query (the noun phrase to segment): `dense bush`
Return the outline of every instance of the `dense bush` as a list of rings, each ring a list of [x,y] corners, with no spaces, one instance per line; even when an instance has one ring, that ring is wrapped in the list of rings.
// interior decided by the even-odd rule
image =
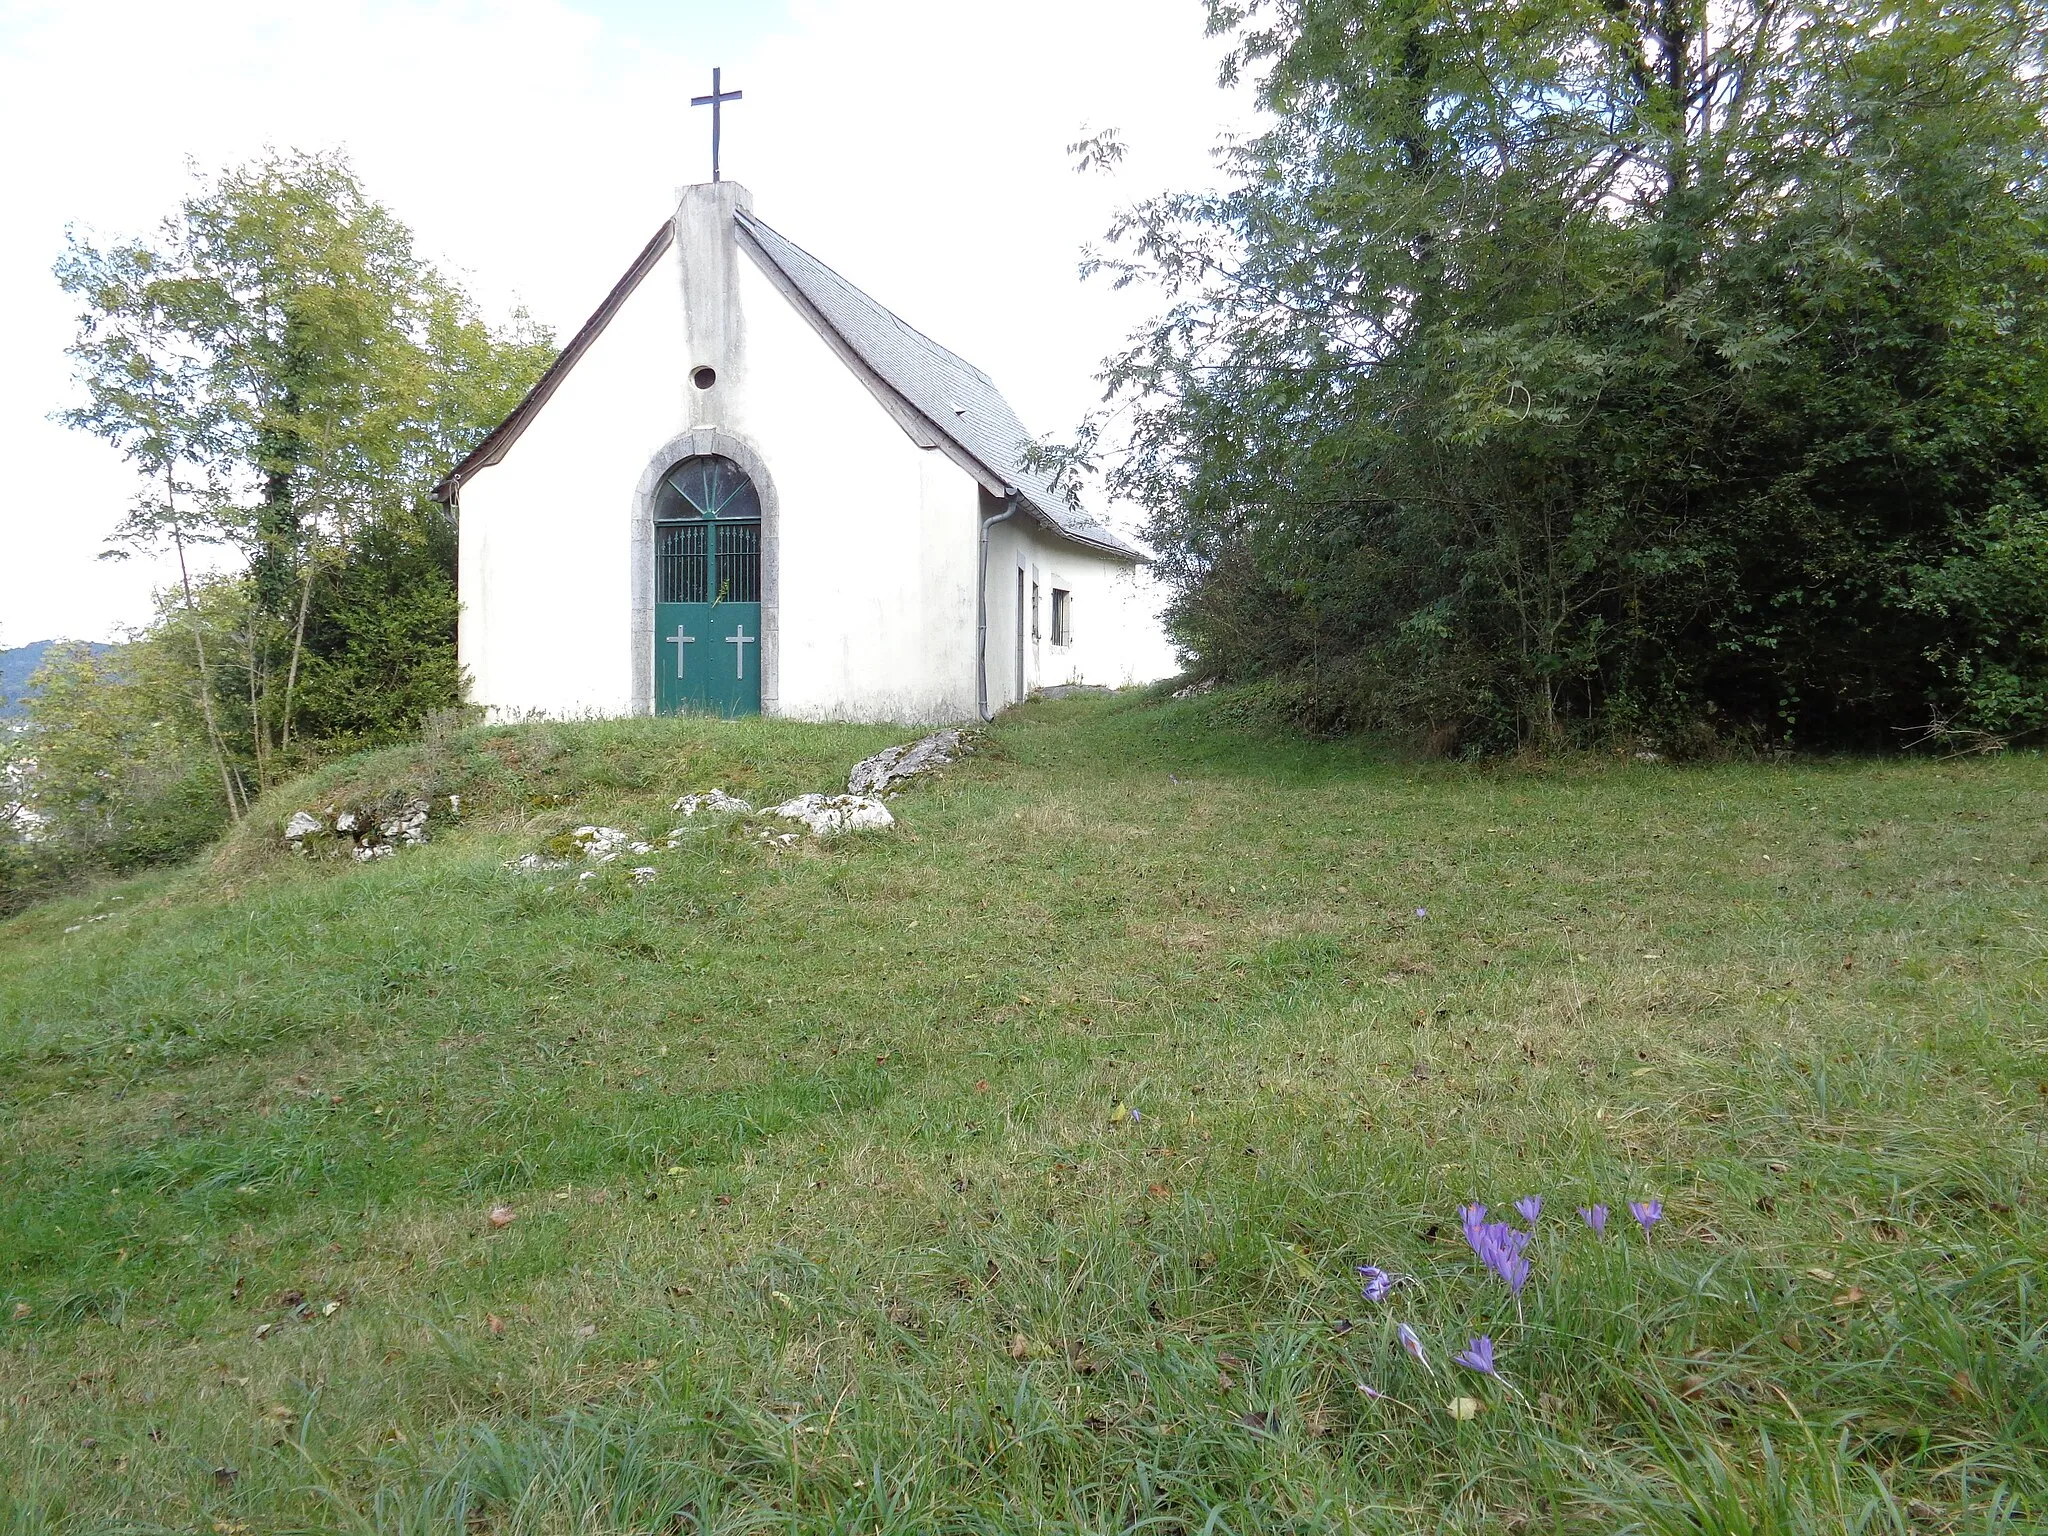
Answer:
[[[1224,677],[1285,679],[1299,716],[1319,725],[1388,727],[1481,749],[1623,735],[1873,745],[1934,726],[2006,735],[2048,726],[2048,251],[2044,246],[2042,19],[2032,4],[1694,4],[1671,0],[1418,4],[1415,0],[1211,0],[1214,28],[1234,35],[1231,70],[1258,69],[1273,125],[1226,157],[1236,184],[1217,195],[1164,197],[1130,210],[1103,265],[1165,283],[1175,303],[1110,369],[1135,429],[1114,482],[1150,505],[1183,643]]]

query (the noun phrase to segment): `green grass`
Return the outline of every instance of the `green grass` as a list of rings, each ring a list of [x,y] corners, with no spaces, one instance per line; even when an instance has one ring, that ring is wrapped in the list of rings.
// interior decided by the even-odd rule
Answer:
[[[781,850],[739,824],[696,831],[649,883],[514,875],[503,863],[583,820],[663,833],[675,795],[715,785],[761,798],[834,785],[888,730],[678,721],[526,726],[350,761],[275,803],[206,867],[110,888],[0,924],[0,1531],[738,1532],[1304,1531],[1994,1532],[2048,1525],[2048,1297],[2043,1297],[2048,769],[2040,760],[1472,768],[1264,737],[1228,719],[1228,697],[1175,705],[1127,696],[1036,705],[1004,717],[981,754],[900,800],[895,832]],[[270,845],[289,808],[414,791],[465,797],[432,845],[371,866],[294,862]],[[1464,1249],[1458,1205],[1546,1196],[1521,1313]],[[1502,1384],[1448,1363],[1476,1332],[1498,1340]],[[1360,1263],[1414,1277],[1379,1307],[1359,1299]],[[1647,1243],[1622,1207],[1651,1193],[1667,1213]],[[1615,1209],[1605,1242],[1571,1214],[1596,1198]],[[1425,1339],[1433,1377],[1397,1346],[1403,1320]]]

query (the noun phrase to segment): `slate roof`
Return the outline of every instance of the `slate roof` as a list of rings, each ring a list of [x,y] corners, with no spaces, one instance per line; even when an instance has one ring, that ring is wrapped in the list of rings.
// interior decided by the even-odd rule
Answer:
[[[1014,487],[1027,511],[1056,534],[1125,560],[1146,558],[1111,530],[1073,508],[1048,480],[1021,462],[1028,432],[988,375],[910,326],[830,268],[749,213],[736,215],[741,241],[770,278],[917,443],[945,451],[995,495]],[[673,223],[666,220],[601,304],[513,411],[434,489],[433,498],[447,503],[476,471],[499,462],[673,241]]]
[[[1127,559],[1144,558],[1117,534],[1071,506],[1049,480],[1021,462],[1028,432],[988,375],[913,328],[832,269],[744,210],[736,216],[745,246],[775,275],[783,277],[809,319],[859,371],[871,390],[884,389],[896,396],[892,413],[916,437],[941,439],[925,445],[951,448],[992,492],[1015,487],[1039,520],[1066,537]]]

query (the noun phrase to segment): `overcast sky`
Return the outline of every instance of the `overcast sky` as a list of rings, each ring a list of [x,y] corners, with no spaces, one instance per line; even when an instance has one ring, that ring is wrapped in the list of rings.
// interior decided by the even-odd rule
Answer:
[[[423,251],[460,275],[493,314],[521,301],[566,340],[670,209],[675,185],[709,178],[709,112],[688,107],[718,64],[745,99],[725,109],[724,172],[752,189],[758,214],[995,377],[1034,431],[1065,432],[1096,399],[1095,369],[1141,314],[1141,301],[1076,278],[1079,247],[1100,235],[1116,206],[1157,190],[1210,183],[1214,142],[1246,123],[1243,99],[1216,88],[1217,44],[1203,37],[1201,0],[324,0],[293,5],[252,0],[0,0],[0,136],[11,163],[0,233],[0,294],[9,340],[0,388],[0,648],[49,637],[108,638],[146,618],[163,566],[96,559],[132,491],[132,477],[112,450],[48,419],[74,397],[66,357],[75,315],[49,273],[68,223],[107,237],[149,232],[189,188],[188,160],[213,170],[264,148],[347,149],[369,189],[415,228]],[[1116,177],[1074,176],[1063,146],[1114,125],[1133,148]]]

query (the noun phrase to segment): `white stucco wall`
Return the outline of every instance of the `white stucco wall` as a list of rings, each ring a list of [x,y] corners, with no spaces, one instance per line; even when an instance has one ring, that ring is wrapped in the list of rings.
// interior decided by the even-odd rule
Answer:
[[[711,428],[746,446],[772,483],[774,509],[767,548],[774,645],[765,647],[764,704],[785,716],[923,722],[967,720],[976,710],[976,577],[981,516],[995,505],[970,474],[940,450],[919,448],[745,251],[716,247],[732,228],[721,208],[744,191],[685,188],[677,242],[647,275],[498,464],[481,470],[461,489],[461,654],[476,700],[499,715],[623,714],[645,705],[650,664],[633,630],[635,529],[646,513],[638,493],[654,459],[685,430]],[[1087,552],[1021,516],[992,530],[989,565],[989,706],[1016,702],[1017,568],[1039,583],[1042,619],[1034,641],[1026,613],[1024,691],[1065,681],[1123,685],[1172,671],[1144,587],[1126,564]],[[1074,643],[1051,645],[1051,590],[1074,592]],[[692,387],[690,371],[706,364],[718,371],[710,390]]]
[[[684,322],[673,250],[634,292],[499,464],[479,472],[460,492],[459,655],[471,678],[471,699],[498,714],[618,715],[632,707],[633,658],[630,640],[629,513],[648,452],[677,432],[684,421],[684,377],[676,356]]]
[[[972,650],[977,488],[971,477],[937,451],[918,448],[753,262],[744,257],[737,268],[749,357],[743,389],[720,405],[721,426],[755,444],[774,479],[779,506],[779,711],[799,717],[925,722],[963,719],[973,714]]]
[[[1001,709],[1041,688],[1070,684],[1122,687],[1156,680],[1177,671],[1177,663],[1158,622],[1159,594],[1142,570],[1061,539],[1037,523],[1016,519],[992,529],[990,558],[989,693],[991,709]],[[1053,644],[1053,592],[1063,588],[1073,596],[1071,635],[1068,645]],[[1039,596],[1035,635],[1031,611],[1034,582]],[[1022,659],[1022,693],[1018,686],[1020,634]]]

